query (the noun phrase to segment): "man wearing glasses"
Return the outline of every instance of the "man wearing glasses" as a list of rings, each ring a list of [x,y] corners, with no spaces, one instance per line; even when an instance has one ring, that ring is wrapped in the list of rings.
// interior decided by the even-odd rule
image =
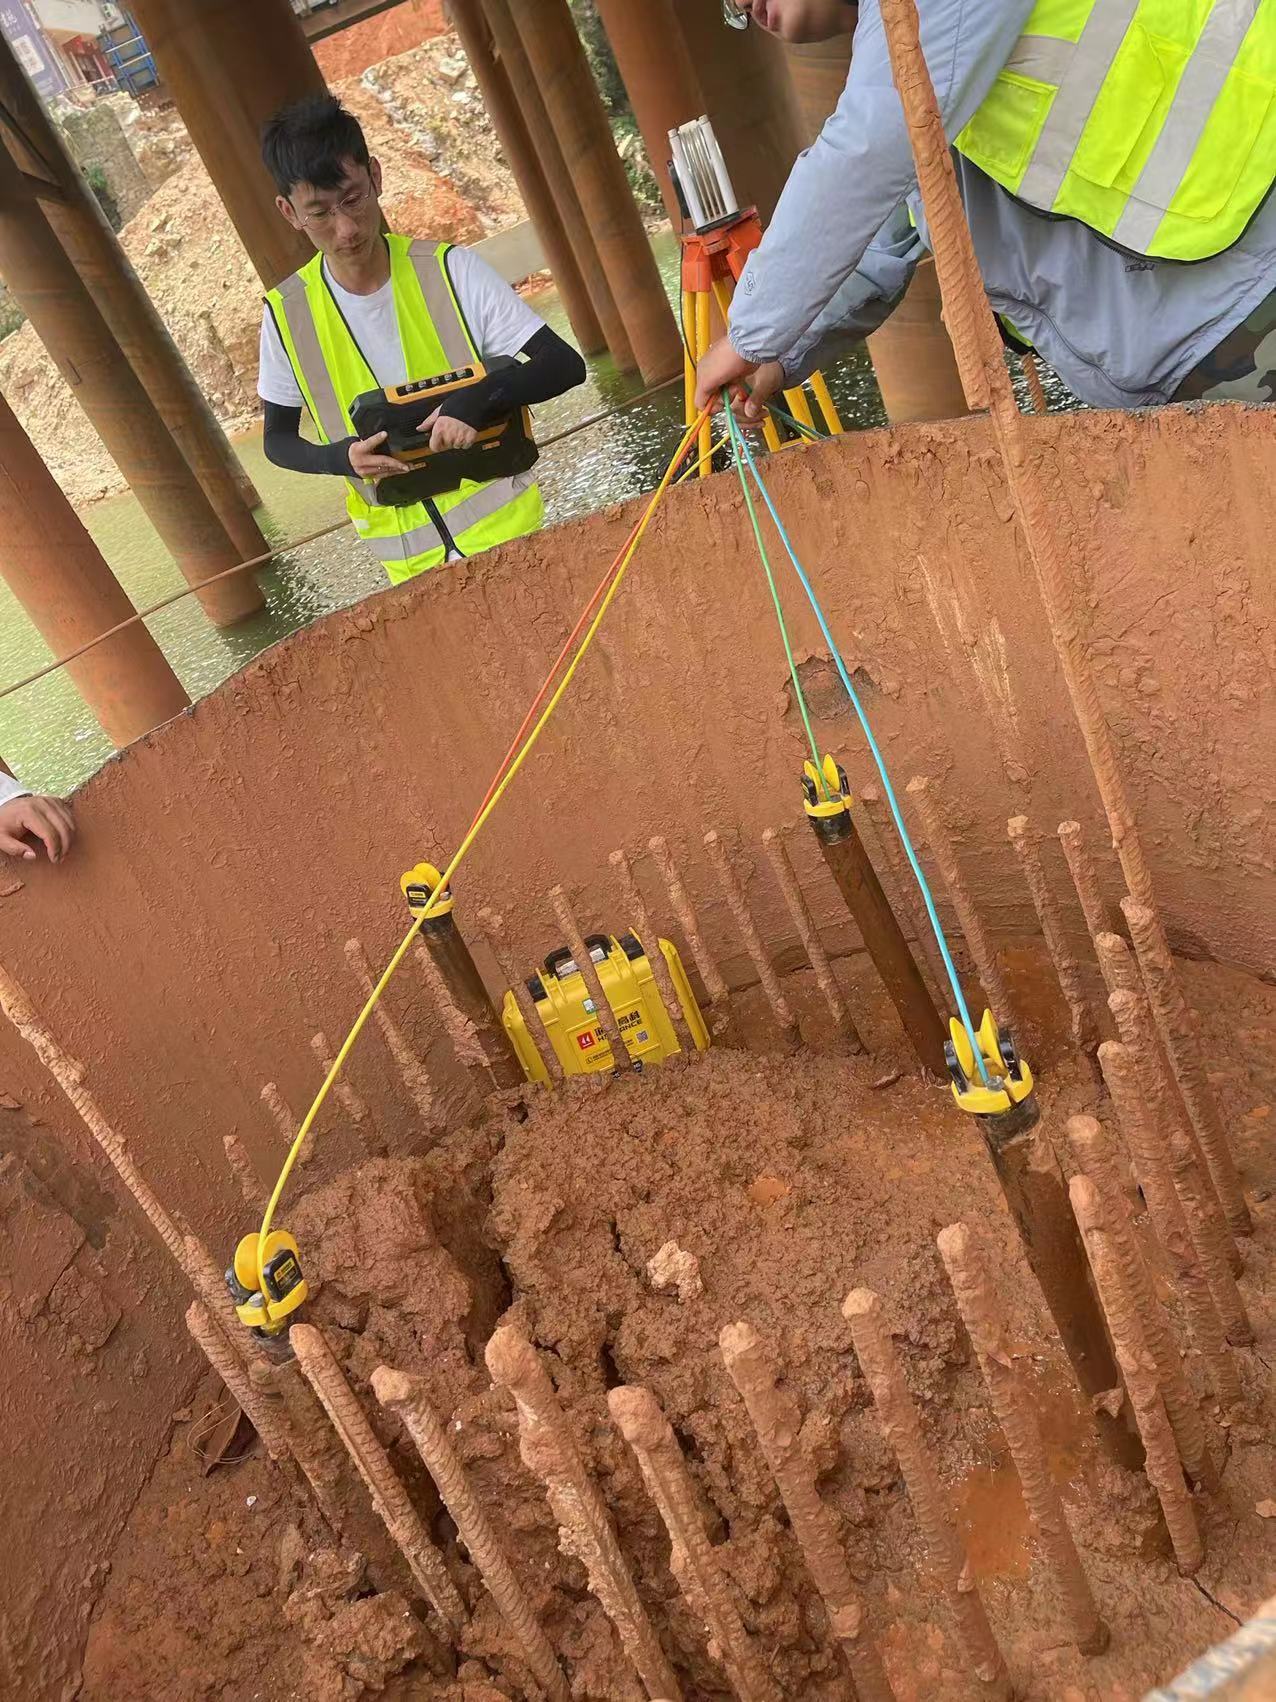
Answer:
[[[1276,2],[1258,0],[918,0],[922,44],[940,106],[984,284],[1008,343],[1035,348],[1080,399],[1097,407],[1130,408],[1187,399],[1272,400],[1276,393],[1276,86]],[[900,301],[927,240],[909,141],[888,58],[878,0],[724,0],[724,20],[734,28],[760,27],[788,41],[811,41],[854,30],[851,66],[844,94],[815,144],[797,160],[768,230],[737,285],[727,336],[709,350],[698,368],[698,406],[731,386],[742,418],[757,421],[763,400],[836,356],[838,339],[860,339],[876,328]]]
[[[455,490],[401,506],[376,502],[376,483],[403,474],[404,464],[384,451],[386,432],[361,440],[353,432],[348,409],[359,394],[506,357],[524,357],[451,394],[423,424],[433,450],[469,448],[481,429],[534,402],[547,400],[581,383],[587,374],[581,356],[553,332],[485,262],[467,249],[383,232],[380,164],[371,158],[360,125],[331,94],[309,98],[279,112],[263,129],[262,156],[278,190],[277,209],[318,250],[311,261],[267,295],[261,333],[258,391],[264,403],[264,450],[271,462],[297,472],[341,476],[347,481],[347,508],[357,532],[382,562],[392,583],[538,529],[544,517],[540,494],[529,472],[479,483],[466,480]],[[323,441],[310,444],[298,432],[304,405]]]

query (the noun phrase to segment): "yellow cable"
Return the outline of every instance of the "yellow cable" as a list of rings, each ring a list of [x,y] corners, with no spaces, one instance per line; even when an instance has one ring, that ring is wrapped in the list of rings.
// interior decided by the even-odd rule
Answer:
[[[391,958],[344,1041],[292,1143],[263,1215],[257,1251],[258,1287],[265,1300],[264,1251],[277,1206],[304,1143],[327,1096],[368,1019],[410,947],[444,893],[481,830],[526,760],[571,682],[616,595],[657,506],[673,480],[675,468],[711,413],[707,407],[687,428],[650,501],[607,592],[559,684],[489,800],[462,841],[427,902]]]

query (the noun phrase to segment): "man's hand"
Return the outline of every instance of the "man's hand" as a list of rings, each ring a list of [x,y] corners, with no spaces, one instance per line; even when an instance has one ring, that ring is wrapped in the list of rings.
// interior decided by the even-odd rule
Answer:
[[[70,849],[75,835],[75,827],[71,810],[66,803],[50,796],[35,795],[18,797],[0,805],[0,853],[23,860],[36,860],[39,851],[29,841],[33,839],[43,844],[50,863],[59,863]]]
[[[477,439],[478,433],[474,427],[455,417],[441,413],[441,404],[416,428],[420,432],[430,431],[430,447],[432,451],[462,449],[470,448]]]
[[[392,456],[379,451],[389,435],[386,431],[381,431],[365,439],[352,442],[347,453],[352,471],[360,480],[374,482],[382,478],[401,475],[409,470],[404,463]]]
[[[721,391],[729,386],[734,396],[744,394],[740,381],[754,372],[754,365],[738,354],[725,337],[711,346],[697,365],[695,403],[697,411],[708,405],[716,412],[721,403]]]
[[[749,383],[747,393],[742,396],[733,396],[732,411],[738,423],[747,429],[755,429],[761,426],[767,418],[769,401],[783,390],[784,370],[780,362],[766,362],[756,369]]]

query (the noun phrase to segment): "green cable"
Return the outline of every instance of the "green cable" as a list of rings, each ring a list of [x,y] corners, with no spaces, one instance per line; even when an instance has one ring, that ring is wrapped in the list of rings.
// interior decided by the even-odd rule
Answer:
[[[809,743],[816,772],[823,790],[823,774],[818,746],[813,732],[804,694],[799,679],[780,600],[751,492],[746,477],[740,451],[736,425],[731,411],[729,398],[723,397],[734,461],[777,618],[793,687],[803,726]]]
[[[826,441],[830,434],[815,427],[804,424],[776,403],[768,401],[767,406],[772,414],[776,415],[809,441]]]

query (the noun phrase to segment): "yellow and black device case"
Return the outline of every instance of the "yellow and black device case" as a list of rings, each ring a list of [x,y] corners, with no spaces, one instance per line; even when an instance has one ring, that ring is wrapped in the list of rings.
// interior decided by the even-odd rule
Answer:
[[[645,949],[635,933],[621,936],[590,935],[586,942],[631,1061],[636,1068],[660,1061],[682,1049],[656,984]],[[525,983],[547,1036],[566,1076],[590,1073],[613,1068],[612,1050],[598,1022],[588,988],[568,949],[561,948],[546,959],[543,971]],[[547,1086],[550,1079],[512,991],[505,994],[502,1017],[507,1032],[529,1080]],[[697,1051],[709,1047],[709,1035],[675,945],[663,939],[658,941]]]
[[[363,393],[356,398],[350,410],[353,427],[360,440],[386,431],[385,450],[405,464],[405,474],[381,480],[376,487],[376,501],[383,506],[403,506],[456,490],[465,481],[483,482],[529,470],[540,454],[533,437],[530,411],[525,407],[481,430],[474,445],[465,449],[431,451],[427,436],[416,429],[449,395],[483,381],[490,373],[515,363],[508,357],[497,357],[487,367],[480,362],[430,377]]]

